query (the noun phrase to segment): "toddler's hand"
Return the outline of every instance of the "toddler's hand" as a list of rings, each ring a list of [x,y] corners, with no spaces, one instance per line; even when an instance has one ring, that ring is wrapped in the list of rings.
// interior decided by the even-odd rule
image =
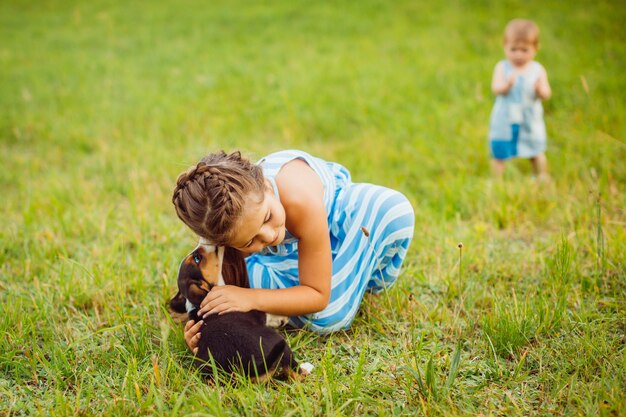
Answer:
[[[230,285],[213,287],[202,302],[198,315],[204,318],[210,314],[234,312],[246,312],[254,309],[251,297],[251,290],[247,288],[243,288]]]
[[[514,85],[517,79],[517,74],[513,73],[511,74],[510,74],[507,80],[508,89],[510,90]]]
[[[545,95],[544,91],[545,91],[544,83],[541,77],[536,80],[534,87],[536,96],[539,98],[543,98]]]
[[[184,338],[187,345],[190,350],[196,355],[198,350],[198,345],[201,335],[199,331],[204,321],[201,320],[194,324],[194,320],[189,320],[186,324],[184,330]]]

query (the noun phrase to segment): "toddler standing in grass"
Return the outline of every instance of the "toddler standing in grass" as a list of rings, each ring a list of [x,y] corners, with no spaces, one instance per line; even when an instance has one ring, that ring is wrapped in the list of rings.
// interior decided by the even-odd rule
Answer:
[[[492,86],[496,99],[491,115],[489,133],[492,167],[495,175],[499,177],[503,175],[506,161],[515,157],[526,158],[531,160],[535,174],[539,179],[547,179],[547,160],[545,154],[547,137],[543,114],[542,100],[550,99],[551,91],[546,71],[542,65],[533,60],[539,48],[539,28],[533,21],[522,19],[514,19],[507,24],[504,35],[504,50],[506,59],[498,62],[493,73]]]
[[[270,154],[255,165],[238,152],[210,154],[178,177],[173,200],[179,218],[197,234],[215,244],[232,247],[245,254],[251,289],[228,286],[213,287],[201,304],[200,315],[255,310],[288,316],[292,325],[324,333],[348,328],[356,315],[365,291],[379,292],[395,283],[413,235],[414,212],[407,198],[397,191],[377,185],[352,182],[348,170],[340,164],[323,160],[301,151],[289,150]],[[196,348],[200,323],[189,322],[185,329],[185,339],[192,350]]]

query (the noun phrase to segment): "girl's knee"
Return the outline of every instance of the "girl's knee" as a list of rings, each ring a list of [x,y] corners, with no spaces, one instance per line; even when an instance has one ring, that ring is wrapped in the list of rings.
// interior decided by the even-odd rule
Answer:
[[[398,240],[407,239],[412,240],[415,218],[415,213],[413,207],[407,197],[399,191],[394,191],[393,196],[387,200],[387,203],[381,208],[389,213],[393,213],[394,219],[388,223],[388,233],[391,233],[404,231],[405,238],[398,236]]]

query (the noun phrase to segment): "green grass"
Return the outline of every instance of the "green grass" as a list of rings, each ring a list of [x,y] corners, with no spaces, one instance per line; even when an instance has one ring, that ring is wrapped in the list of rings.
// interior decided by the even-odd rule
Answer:
[[[620,2],[522,2],[452,1],[435,5],[414,1],[256,2],[58,1],[41,2],[5,1],[0,4],[0,180],[2,195],[0,230],[0,415],[11,415],[587,415],[620,416],[626,412],[626,183],[625,103],[626,10]],[[325,336],[304,332],[287,334],[298,360],[313,362],[317,368],[305,382],[258,385],[236,378],[208,386],[193,370],[179,327],[172,323],[164,307],[174,289],[178,262],[195,244],[195,238],[176,217],[170,199],[176,175],[212,149],[240,149],[253,158],[292,146],[348,166],[357,181],[378,183],[404,191],[416,209],[416,235],[398,285],[381,296],[367,296],[351,331]],[[555,96],[545,104],[549,141],[548,156],[553,182],[533,182],[528,161],[514,161],[502,183],[491,179],[485,137],[493,98],[489,90],[492,68],[502,58],[501,33],[508,19],[520,16],[535,19],[542,30],[542,47],[537,58],[547,68]]]

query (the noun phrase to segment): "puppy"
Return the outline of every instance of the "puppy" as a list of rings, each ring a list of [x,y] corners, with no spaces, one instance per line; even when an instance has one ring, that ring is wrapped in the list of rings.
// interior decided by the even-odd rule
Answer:
[[[200,330],[201,336],[194,364],[208,377],[212,376],[211,367],[209,358],[212,357],[217,367],[227,373],[240,372],[258,382],[271,378],[274,374],[291,379],[300,378],[310,372],[308,364],[299,367],[288,344],[281,334],[266,325],[284,325],[287,321],[286,317],[269,315],[257,310],[247,312],[239,312],[211,315],[206,318]],[[170,301],[169,305],[172,316],[175,320],[182,322],[188,319],[196,321],[200,319],[197,314],[201,302],[214,286],[228,284],[243,287],[250,287],[244,258],[236,249],[214,246],[202,240],[199,245],[181,262],[178,275],[178,285],[179,291]]]

